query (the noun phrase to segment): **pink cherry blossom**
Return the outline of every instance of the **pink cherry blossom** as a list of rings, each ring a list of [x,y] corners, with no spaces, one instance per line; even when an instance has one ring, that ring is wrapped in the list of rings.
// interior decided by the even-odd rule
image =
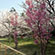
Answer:
[[[30,6],[32,4],[32,0],[26,0],[26,4],[28,4]]]
[[[38,42],[37,40],[34,41],[36,45]]]
[[[43,2],[40,6],[40,8],[45,9],[45,3]]]
[[[40,9],[34,10],[36,9],[31,9],[31,8],[35,8],[36,7],[32,6],[31,7],[30,9],[30,2],[29,0],[28,0],[29,4],[28,6],[29,6],[27,9],[26,14],[29,18],[30,19],[25,19],[25,20],[28,25],[34,32],[34,36],[38,36],[38,34],[41,38],[45,38],[47,35],[49,37],[48,33],[49,34],[48,30],[51,32],[50,28],[51,29],[52,29],[51,24],[49,27],[49,23],[47,22],[49,22],[51,18],[50,18],[45,15],[48,15],[45,9],[46,7],[45,3],[43,1],[39,6],[38,4],[39,8]],[[32,3],[31,1],[31,5],[33,5]],[[34,26],[35,25],[37,26]],[[35,30],[35,28],[36,28],[36,29]],[[48,29],[47,30],[47,28],[48,28]]]

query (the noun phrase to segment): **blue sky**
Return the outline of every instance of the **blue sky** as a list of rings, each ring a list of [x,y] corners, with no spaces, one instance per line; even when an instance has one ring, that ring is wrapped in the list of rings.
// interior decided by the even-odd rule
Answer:
[[[18,5],[18,4],[22,5],[22,2],[25,2],[25,0],[0,0],[0,11],[3,10],[1,11],[6,10],[10,10],[12,6],[13,7],[17,10],[17,12],[21,13],[23,9],[23,8]]]

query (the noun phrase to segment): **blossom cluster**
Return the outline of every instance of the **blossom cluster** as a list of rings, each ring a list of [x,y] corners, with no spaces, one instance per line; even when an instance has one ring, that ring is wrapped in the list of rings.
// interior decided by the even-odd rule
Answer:
[[[13,32],[15,44],[19,43],[18,42],[17,39],[17,35],[18,33],[16,29],[18,23],[17,20],[18,16],[16,14],[14,18],[14,16],[11,16],[11,22],[10,22],[13,27],[14,27],[14,32]]]
[[[39,9],[36,9],[32,1],[33,0],[26,0],[26,5],[27,3],[28,7],[26,11],[26,15],[29,17],[26,19],[25,20],[27,24],[32,30],[33,32],[34,30],[34,38],[40,40],[40,39],[48,41],[46,40],[48,40],[48,38],[49,40],[52,35],[50,33],[53,29],[50,23],[51,18],[48,17],[48,14],[46,10],[46,5],[44,1],[38,5],[39,7],[40,8],[36,7]],[[36,43],[38,43],[37,40],[36,41],[35,39]]]

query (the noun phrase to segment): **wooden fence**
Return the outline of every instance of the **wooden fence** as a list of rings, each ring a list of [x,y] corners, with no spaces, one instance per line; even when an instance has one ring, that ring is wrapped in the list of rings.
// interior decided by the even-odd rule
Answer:
[[[14,49],[9,46],[6,45],[4,44],[0,43],[0,55],[27,55],[17,50]],[[10,50],[8,51],[8,50]],[[9,51],[10,51],[10,52]],[[9,53],[8,53],[9,52]]]

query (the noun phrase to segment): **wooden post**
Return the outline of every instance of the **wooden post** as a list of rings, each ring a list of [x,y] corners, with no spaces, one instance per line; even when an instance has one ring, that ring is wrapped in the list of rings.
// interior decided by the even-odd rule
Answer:
[[[1,50],[1,42],[0,44],[0,52]]]
[[[19,51],[12,48],[11,47],[4,44],[0,43],[0,49],[1,51],[1,46],[3,48],[4,46],[4,51],[5,51],[4,55],[7,55],[7,51],[8,47],[9,49],[14,51],[15,52],[17,53],[15,54],[19,54],[20,53],[22,55],[27,55]],[[1,53],[0,55],[2,55]],[[2,46],[3,45],[3,47]]]
[[[7,47],[5,45],[5,54],[3,55],[7,55]]]

